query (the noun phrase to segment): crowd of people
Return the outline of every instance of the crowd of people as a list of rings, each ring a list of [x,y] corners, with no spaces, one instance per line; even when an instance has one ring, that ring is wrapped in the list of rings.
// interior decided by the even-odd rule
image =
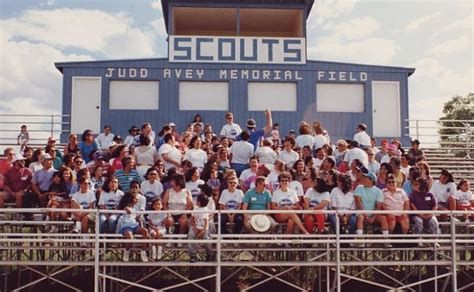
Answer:
[[[473,210],[474,200],[468,180],[462,179],[456,184],[449,170],[442,170],[438,178],[433,178],[418,140],[411,141],[411,148],[404,149],[398,140],[381,140],[378,145],[367,133],[366,124],[359,124],[353,139],[333,141],[321,123],[300,122],[297,130],[281,135],[278,124],[272,121],[271,111],[266,110],[266,125],[259,130],[254,119],[248,119],[244,130],[234,121],[232,112],[227,112],[222,130],[218,133],[197,114],[183,133],[178,133],[175,123],[166,124],[156,135],[150,123],[144,123],[140,128],[132,126],[125,140],[113,134],[111,126],[105,126],[102,133],[96,135],[90,130],[85,130],[78,141],[77,134],[71,134],[63,151],[59,150],[53,137],[49,138],[45,147],[33,149],[26,144],[27,131],[21,135],[21,153],[15,153],[14,148],[6,148],[4,152],[6,159],[0,160],[0,209],[9,201],[19,208],[27,208],[35,206],[52,208],[45,220],[55,221],[70,220],[75,222],[73,232],[88,233],[96,218],[94,213],[77,211],[89,209],[124,210],[119,214],[101,212],[99,226],[101,233],[119,233],[129,240],[138,234],[143,238],[158,239],[149,251],[141,249],[141,261],[148,261],[148,256],[155,260],[163,257],[163,247],[159,239],[169,232],[185,234],[191,239],[207,239],[216,229],[217,217],[204,211],[224,210],[295,210],[278,214],[237,213],[221,214],[220,233],[273,233],[280,224],[285,234],[323,234],[336,231],[336,215],[327,216],[320,210],[339,210],[341,232],[362,235],[367,225],[372,225],[383,234],[412,232],[416,234],[440,232],[438,220],[447,220],[446,216],[435,217],[430,210]],[[191,261],[196,261],[199,246],[193,243],[188,246]],[[166,210],[170,213],[136,214],[147,210]],[[208,259],[214,258],[211,245],[204,245]],[[31,220],[31,214],[18,214],[16,220]],[[127,244],[123,260],[128,261],[131,244]],[[390,211],[388,215],[372,214],[374,210]],[[400,214],[402,210],[420,211],[412,215]],[[200,210],[192,215],[179,213],[184,210]],[[59,229],[51,223],[49,232],[56,233]],[[301,216],[297,210],[315,210]],[[70,212],[54,212],[58,209],[75,209]],[[459,219],[467,221],[474,219],[466,215]],[[365,211],[356,215],[353,210]]]

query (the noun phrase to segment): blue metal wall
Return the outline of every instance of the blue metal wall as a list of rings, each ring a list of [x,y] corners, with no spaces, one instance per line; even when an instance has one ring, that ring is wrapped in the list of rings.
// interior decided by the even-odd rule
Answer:
[[[219,70],[239,69],[244,70],[289,70],[293,72],[298,71],[302,80],[293,80],[297,85],[297,112],[273,112],[273,121],[281,124],[281,134],[287,133],[290,129],[296,129],[297,125],[302,119],[309,122],[320,121],[329,132],[333,141],[338,138],[352,138],[357,123],[364,123],[368,125],[368,133],[372,132],[372,116],[371,81],[398,81],[400,85],[400,115],[402,137],[398,137],[407,143],[405,121],[408,117],[408,77],[413,73],[414,69],[406,68],[351,64],[316,61],[308,61],[306,65],[257,65],[235,64],[184,64],[168,63],[168,59],[142,59],[136,60],[102,61],[57,63],[56,67],[64,73],[63,90],[63,114],[71,114],[72,76],[102,76],[101,128],[106,124],[112,125],[114,133],[126,136],[128,128],[132,125],[140,126],[144,121],[150,121],[157,132],[165,124],[172,121],[176,123],[181,132],[192,120],[197,111],[178,111],[179,91],[179,81],[183,80],[190,81],[183,76],[179,80],[175,77],[163,78],[163,69],[204,69],[206,73],[203,79],[191,79],[197,81],[225,81],[219,78]],[[333,83],[365,83],[365,111],[361,113],[339,113],[317,112],[316,107],[316,85],[318,81],[317,71],[367,72],[367,80],[363,82],[329,81]],[[110,80],[160,80],[159,99],[159,110],[109,110],[109,84]],[[238,80],[229,80],[229,110],[234,113],[236,122],[243,126],[248,118],[255,118],[259,127],[263,127],[265,121],[263,112],[248,112],[247,90],[248,80],[240,79]],[[105,77],[108,68],[148,68],[148,78],[127,78]],[[224,122],[224,111],[199,111],[205,122],[211,123],[214,127],[214,132],[219,132]],[[259,79],[250,81],[279,82],[287,82],[292,80],[271,81]],[[62,135],[62,140],[67,139],[68,131]],[[271,97],[267,96],[268,102],[271,103]],[[64,130],[70,130],[65,126]]]

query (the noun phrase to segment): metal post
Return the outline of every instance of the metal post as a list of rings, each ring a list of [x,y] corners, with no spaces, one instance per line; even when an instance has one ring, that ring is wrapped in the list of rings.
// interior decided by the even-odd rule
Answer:
[[[53,137],[54,137],[54,115],[49,116],[51,117],[51,131],[50,136]]]
[[[337,292],[341,292],[341,284],[340,286],[341,281],[340,272],[341,268],[340,263],[340,219],[337,210],[335,215],[336,217],[336,283],[337,287],[336,290]]]
[[[218,235],[216,247],[216,259],[217,263],[216,270],[216,292],[220,292],[221,290],[221,223],[222,225],[221,218],[221,211],[219,210],[217,214],[216,212],[218,222],[217,229],[217,235]]]
[[[457,291],[457,269],[456,248],[456,238],[455,240],[456,235],[454,218],[454,214],[451,212],[450,216],[451,236],[450,241],[451,239],[451,247],[452,259],[451,263],[452,281],[452,291]]]
[[[99,211],[98,209],[95,213],[95,242],[94,240],[95,248],[95,253],[94,260],[95,258],[94,269],[94,290],[95,292],[99,292],[99,272],[100,274],[99,267],[99,257],[100,259],[99,250]]]
[[[416,139],[419,140],[419,120],[415,120],[416,128]]]

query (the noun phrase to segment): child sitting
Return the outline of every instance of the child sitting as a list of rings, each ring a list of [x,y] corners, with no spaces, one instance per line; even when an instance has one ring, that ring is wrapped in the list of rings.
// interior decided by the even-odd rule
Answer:
[[[150,238],[153,239],[162,239],[166,233],[166,229],[172,226],[172,221],[167,220],[170,215],[162,213],[157,214],[149,214],[147,218],[148,222]],[[163,256],[163,249],[161,244],[158,244],[158,250],[156,245],[152,243],[152,254],[151,256],[153,260],[160,260]],[[152,211],[161,211],[163,206],[162,201],[159,197],[152,202]]]
[[[209,213],[196,213],[191,216],[190,223],[191,228],[189,228],[188,239],[209,239]],[[201,193],[196,200],[196,205],[195,210],[200,211],[207,210],[206,206],[208,205],[209,200],[207,196]],[[196,243],[190,243],[189,248],[190,262],[192,263],[196,262],[197,258],[197,250],[200,244]],[[209,261],[213,259],[213,254],[212,247],[210,243],[206,243],[202,245],[207,252],[206,261]]]
[[[119,204],[119,209],[127,212],[122,215],[118,221],[118,225],[119,231],[126,239],[133,239],[135,234],[141,234],[144,240],[148,238],[148,231],[144,228],[140,226],[139,221],[140,215],[137,215],[138,197],[133,195],[128,191],[122,198]],[[123,261],[128,262],[130,254],[131,243],[127,243],[126,248],[123,255]],[[142,249],[140,252],[142,262],[148,262],[146,251]]]
[[[48,189],[48,193],[49,201],[46,208],[66,208],[68,204],[65,204],[66,200],[66,194],[67,190],[65,185],[62,183],[61,176],[61,172],[54,172],[53,177],[53,182]],[[51,221],[57,221],[57,212],[51,212],[48,214]],[[51,233],[55,233],[57,230],[57,226],[52,226],[50,230]]]
[[[457,202],[457,210],[464,211],[470,211],[474,210],[474,197],[471,191],[470,190],[470,186],[469,181],[465,179],[461,179],[454,194],[455,197]],[[465,214],[464,213],[463,218],[465,222],[469,222],[469,214]],[[470,220],[474,220],[474,215],[472,215]]]

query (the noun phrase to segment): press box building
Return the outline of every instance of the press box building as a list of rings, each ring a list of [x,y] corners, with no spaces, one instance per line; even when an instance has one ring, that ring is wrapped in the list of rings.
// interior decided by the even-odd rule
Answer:
[[[255,118],[259,127],[264,127],[264,110],[269,107],[273,113],[273,120],[281,125],[281,133],[286,133],[301,121],[320,121],[334,138],[351,138],[358,123],[367,123],[369,134],[377,138],[398,138],[406,141],[408,130],[404,127],[408,114],[408,78],[415,70],[410,68],[367,65],[307,60],[306,21],[315,0],[163,0],[162,5],[165,24],[168,34],[168,58],[94,61],[55,63],[56,67],[63,75],[63,114],[70,115],[70,125],[64,126],[61,140],[65,141],[69,133],[80,133],[87,128],[99,133],[105,124],[112,125],[114,133],[125,135],[131,125],[140,125],[147,120],[157,129],[170,122],[176,123],[181,132],[192,120],[196,113],[201,114],[205,122],[213,125],[216,133],[223,124],[225,112],[232,111],[236,122],[243,126],[248,118]]]

